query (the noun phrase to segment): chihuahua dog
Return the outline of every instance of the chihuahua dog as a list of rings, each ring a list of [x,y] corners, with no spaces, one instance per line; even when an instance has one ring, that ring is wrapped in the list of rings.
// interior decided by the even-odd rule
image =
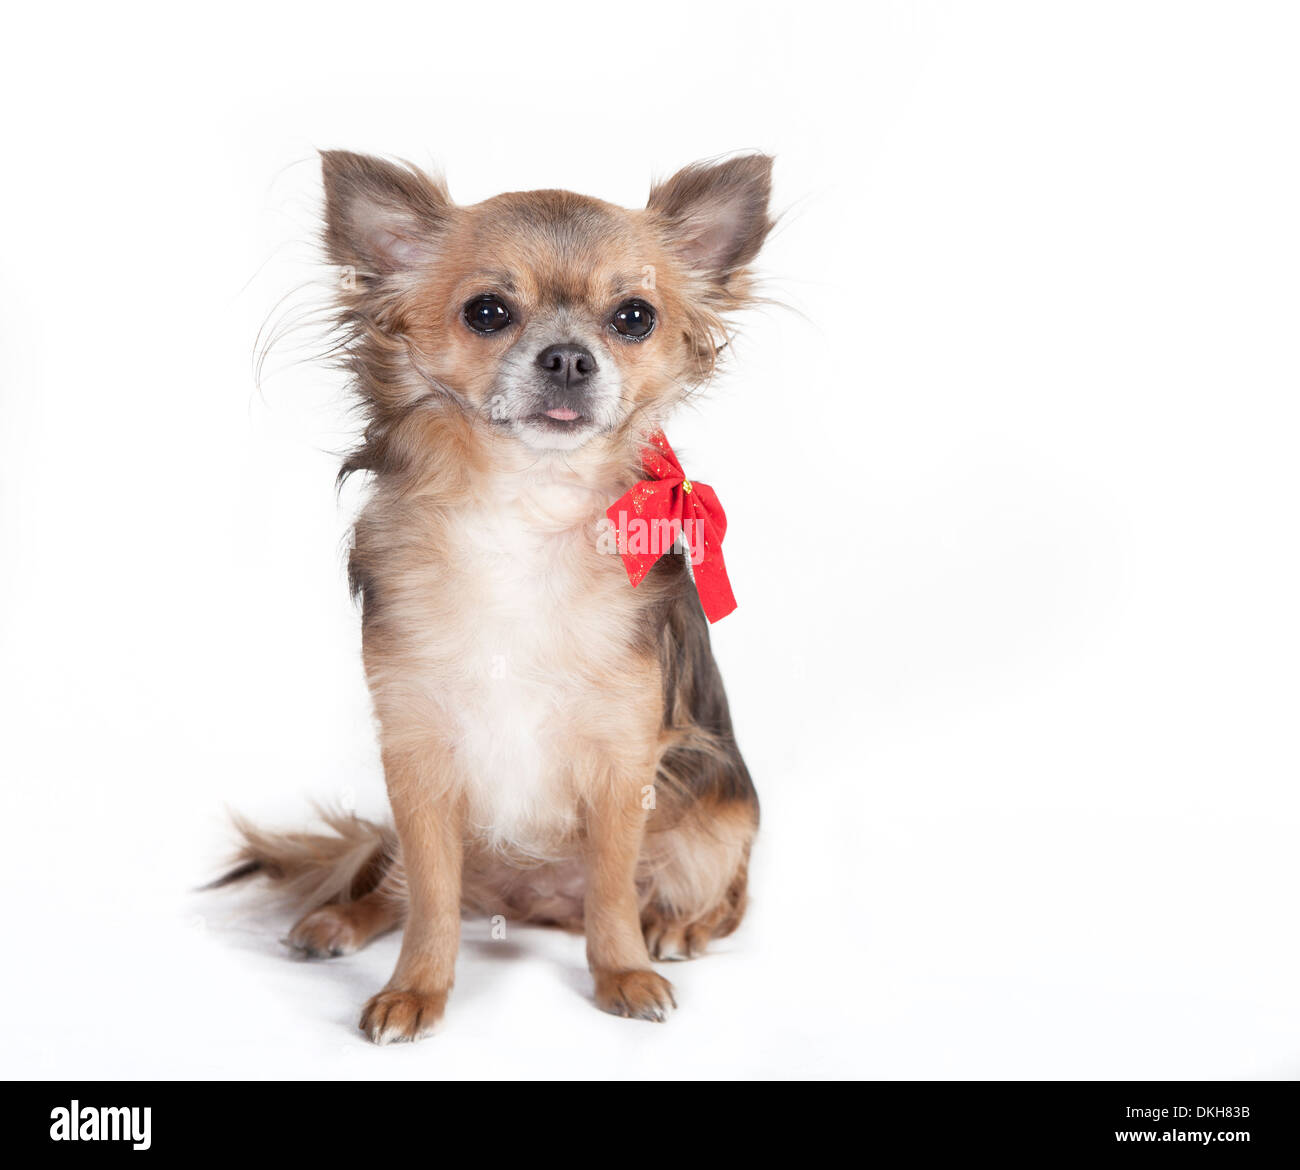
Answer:
[[[598,539],[608,505],[646,477],[640,453],[674,407],[708,380],[725,340],[728,315],[754,302],[750,266],[769,231],[770,158],[754,154],[690,166],[655,187],[641,211],[554,189],[501,195],[472,206],[455,205],[442,182],[411,167],[342,151],[323,154],[327,257],[346,274],[337,293],[338,350],[365,416],[364,436],[339,473],[368,472],[369,493],[355,526],[349,577],[361,602],[364,665],[377,717],[393,827],[327,813],[328,833],[269,834],[243,822],[240,862],[221,882],[260,874],[281,885],[302,913],[287,941],[311,958],[348,954],[383,932],[403,927],[400,956],[388,985],[366,1003],[359,1026],[376,1043],[419,1039],[435,1028],[452,987],[462,911],[584,930],[598,1007],[621,1016],[659,1021],[675,1006],[672,988],[651,961],[692,957],[737,927],[745,910],[748,858],[759,820],[756,793],[739,752],[688,556],[663,555],[638,585]]]

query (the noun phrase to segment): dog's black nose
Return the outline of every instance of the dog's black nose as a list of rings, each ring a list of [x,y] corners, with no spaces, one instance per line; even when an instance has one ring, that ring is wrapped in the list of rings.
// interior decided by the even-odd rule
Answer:
[[[574,343],[550,345],[538,354],[535,362],[558,388],[579,388],[597,371],[597,364],[589,349]]]

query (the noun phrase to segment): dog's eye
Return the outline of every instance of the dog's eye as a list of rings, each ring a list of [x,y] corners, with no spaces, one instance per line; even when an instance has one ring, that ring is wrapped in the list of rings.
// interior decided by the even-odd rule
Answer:
[[[511,314],[506,304],[496,296],[485,294],[472,299],[463,310],[464,318],[469,327],[480,333],[494,333],[511,323]]]
[[[615,311],[611,323],[616,332],[625,337],[635,340],[641,340],[650,334],[655,324],[655,313],[651,306],[641,300],[632,300],[623,304]]]

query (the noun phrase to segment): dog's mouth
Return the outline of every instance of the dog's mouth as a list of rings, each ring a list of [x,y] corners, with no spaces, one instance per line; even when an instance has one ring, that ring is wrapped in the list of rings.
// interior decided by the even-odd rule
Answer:
[[[563,407],[554,407],[528,416],[527,422],[543,429],[562,433],[583,429],[589,422],[587,417],[576,411]]]

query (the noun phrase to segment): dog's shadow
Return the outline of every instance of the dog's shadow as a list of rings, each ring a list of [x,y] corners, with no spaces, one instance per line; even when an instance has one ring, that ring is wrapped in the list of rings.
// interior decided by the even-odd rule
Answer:
[[[585,961],[577,961],[565,954],[555,941],[556,936],[582,939],[581,933],[554,927],[510,922],[510,938],[495,938],[485,932],[486,923],[480,920],[464,919],[460,954],[476,966],[475,972],[473,997],[477,998],[479,989],[490,986],[490,980],[478,978],[484,967],[504,963],[527,961],[551,966],[558,974],[563,985],[585,999],[594,1002],[590,976]]]
[[[514,940],[494,940],[472,939],[462,941],[461,953],[477,958],[498,961],[519,959],[534,953]]]
[[[256,899],[236,900],[216,909],[210,900],[196,908],[195,920],[202,920],[207,931],[227,945],[267,963],[288,963],[311,970],[311,978],[330,980],[337,995],[350,1004],[346,1014],[333,1012],[334,1022],[354,1032],[361,1006],[382,987],[392,971],[400,949],[401,929],[388,932],[353,954],[329,958],[307,958],[284,941],[293,920]],[[565,987],[583,1000],[594,1002],[590,974],[585,963],[558,953],[546,936],[573,933],[551,928],[509,923],[510,937],[492,937],[494,926],[488,919],[464,917],[454,999],[459,1004],[476,1001],[492,991],[500,965],[530,960],[551,964]]]

